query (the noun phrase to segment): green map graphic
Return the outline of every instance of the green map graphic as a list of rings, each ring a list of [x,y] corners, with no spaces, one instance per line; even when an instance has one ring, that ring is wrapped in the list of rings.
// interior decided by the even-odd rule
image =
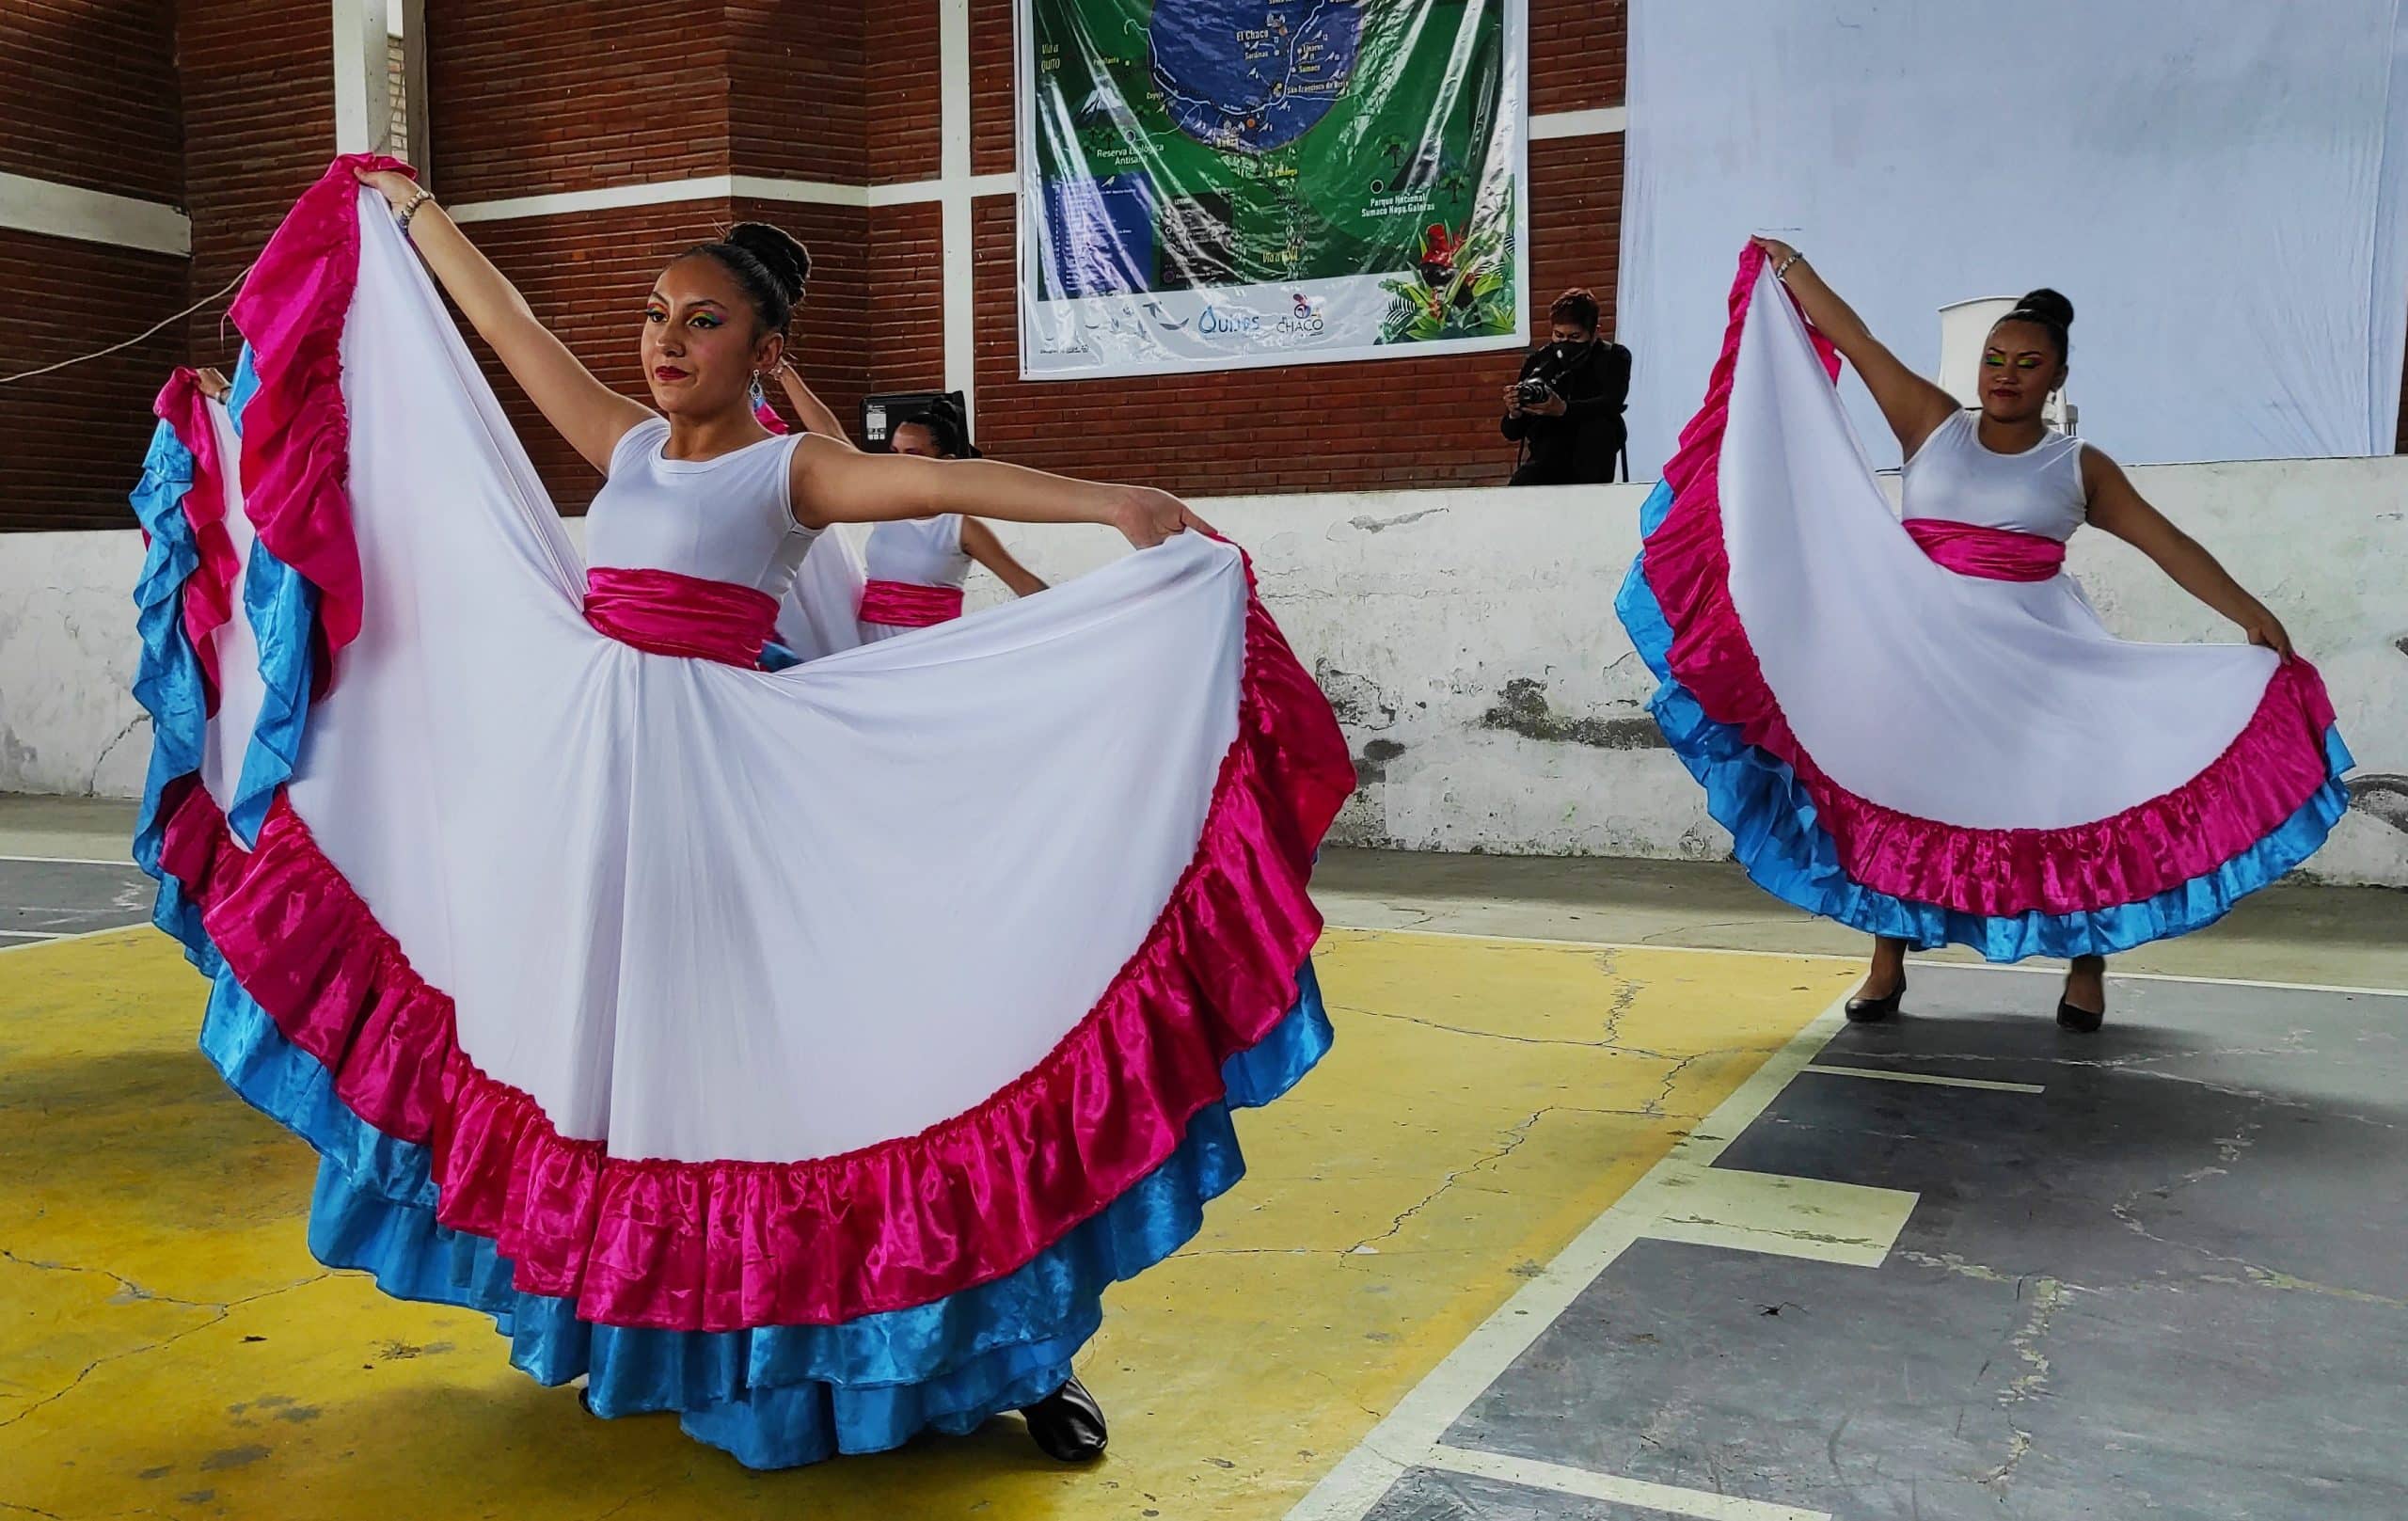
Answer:
[[[1513,170],[1490,165],[1506,103],[1504,0],[1029,0],[1035,159],[1052,259],[1041,283],[1052,297],[1273,284],[1354,276],[1378,276],[1394,297],[1381,342],[1501,333],[1514,329]]]

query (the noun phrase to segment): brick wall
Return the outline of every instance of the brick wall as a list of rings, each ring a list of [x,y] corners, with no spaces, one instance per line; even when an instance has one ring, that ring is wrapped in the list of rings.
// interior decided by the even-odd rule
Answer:
[[[607,5],[560,5],[542,0],[428,0],[426,10],[430,131],[430,182],[451,201],[477,200],[725,173],[729,168],[729,28],[720,5],[703,0],[616,0]]]
[[[34,380],[0,388],[0,531],[129,527],[133,521],[127,502],[152,424],[150,404],[169,372],[182,357],[182,335],[173,325],[141,344]],[[12,371],[102,346],[102,335],[131,336],[182,306],[187,270],[182,259],[0,229],[0,284],[21,307],[2,369]]]
[[[943,388],[942,211],[935,202],[874,208],[871,214],[867,285],[869,329],[869,385],[879,391]]]
[[[182,128],[175,63],[173,0],[0,0],[0,170],[148,199],[175,202],[182,197]]]
[[[939,5],[936,0],[894,0],[879,7],[878,22],[868,49],[863,85],[869,182],[877,184],[931,180],[940,174]]]
[[[969,0],[972,108],[972,172],[982,175],[1008,172],[1014,167],[1014,20],[1016,0]]]
[[[166,0],[0,0],[0,170],[161,203],[183,200],[182,124],[176,71],[174,7]],[[131,349],[0,389],[0,531],[122,526],[131,521],[124,500],[150,427],[150,402],[183,351],[181,330],[171,327]],[[0,372],[29,369],[103,346],[168,317],[186,303],[186,259],[0,230],[0,288],[10,299],[9,341]]]
[[[325,0],[180,0],[177,18],[179,71],[185,123],[185,199],[194,223],[190,300],[217,292],[249,263],[297,196],[323,172],[333,153],[332,26]],[[229,366],[240,348],[231,326],[220,326],[227,302],[220,301],[195,314],[186,326],[190,363]]]
[[[890,7],[870,7],[857,0],[732,0],[724,8],[729,133],[728,153],[735,173],[859,184],[872,166],[864,103],[868,40],[890,25]]]

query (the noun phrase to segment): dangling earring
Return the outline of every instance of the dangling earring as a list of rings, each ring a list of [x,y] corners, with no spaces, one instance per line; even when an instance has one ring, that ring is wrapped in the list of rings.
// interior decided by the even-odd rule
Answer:
[[[750,394],[752,405],[756,411],[768,404],[762,381],[761,372],[755,371],[752,377]]]

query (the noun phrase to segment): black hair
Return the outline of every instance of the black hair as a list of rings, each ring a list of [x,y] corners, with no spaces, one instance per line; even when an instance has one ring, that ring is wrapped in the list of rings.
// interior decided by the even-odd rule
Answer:
[[[2025,323],[2039,326],[2048,333],[2057,351],[2061,365],[2069,360],[2069,329],[2074,318],[2074,307],[2068,298],[2051,288],[2038,288],[2018,299],[2013,309],[1993,325],[1993,335],[1997,326],[2011,322]]]
[[[941,396],[932,401],[923,413],[906,420],[906,423],[916,422],[928,429],[940,457],[969,458],[982,457],[972,442],[967,422],[960,408],[950,398]]]
[[[765,331],[785,333],[794,309],[801,300],[812,265],[807,248],[785,231],[767,224],[747,222],[733,226],[722,240],[695,245],[684,257],[703,256],[712,259],[734,277],[753,308]]]

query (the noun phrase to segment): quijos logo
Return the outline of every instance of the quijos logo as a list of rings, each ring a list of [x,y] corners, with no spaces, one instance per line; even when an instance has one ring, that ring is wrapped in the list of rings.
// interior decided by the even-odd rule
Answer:
[[[1257,337],[1272,334],[1289,338],[1320,334],[1326,329],[1322,299],[1296,293],[1291,294],[1288,309],[1275,320],[1259,312],[1240,309],[1207,305],[1197,322],[1198,332],[1214,336]]]
[[[1256,312],[1207,305],[1198,323],[1198,331],[1212,335],[1241,335],[1260,333],[1265,325],[1263,318]]]

